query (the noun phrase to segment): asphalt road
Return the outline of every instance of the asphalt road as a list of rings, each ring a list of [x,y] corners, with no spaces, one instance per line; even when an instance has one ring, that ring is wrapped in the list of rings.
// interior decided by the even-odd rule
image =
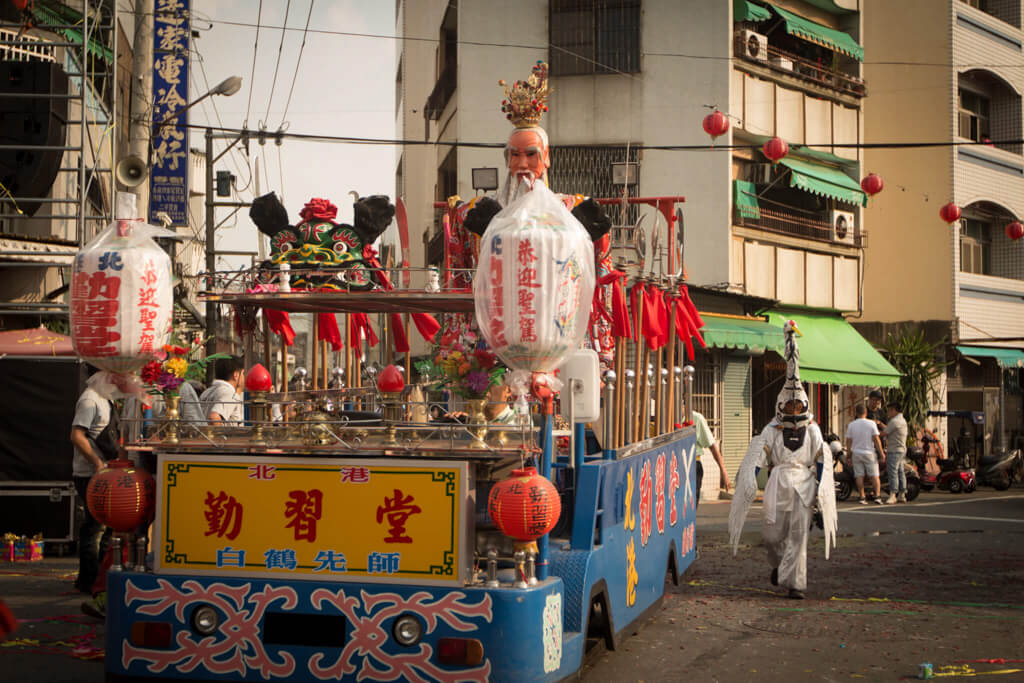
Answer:
[[[973,494],[925,493],[913,504],[883,507],[841,503],[839,545],[825,562],[820,531],[810,542],[808,600],[790,601],[769,584],[764,550],[759,545],[759,504],[752,508],[738,555],[734,558],[726,547],[727,502],[701,503],[698,509],[698,558],[677,586],[668,585],[663,607],[615,650],[595,655],[584,673],[584,681],[755,681],[759,683],[850,680],[893,681],[916,676],[920,662],[930,661],[946,681],[981,675],[1001,681],[1024,681],[1024,487],[998,493],[986,488]],[[0,564],[0,594],[23,622],[14,639],[0,645],[0,682],[94,683],[103,679],[103,626],[78,612],[82,596],[70,590],[78,562],[73,558],[49,558],[36,564]]]

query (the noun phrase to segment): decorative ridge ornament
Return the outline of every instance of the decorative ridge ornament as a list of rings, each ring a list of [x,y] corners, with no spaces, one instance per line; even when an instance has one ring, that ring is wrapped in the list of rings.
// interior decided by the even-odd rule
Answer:
[[[532,69],[531,75],[525,80],[517,80],[510,88],[504,79],[498,81],[499,86],[504,87],[505,97],[502,101],[501,110],[516,128],[528,128],[538,126],[543,113],[548,111],[547,100],[553,90],[548,85],[548,63],[538,60]]]

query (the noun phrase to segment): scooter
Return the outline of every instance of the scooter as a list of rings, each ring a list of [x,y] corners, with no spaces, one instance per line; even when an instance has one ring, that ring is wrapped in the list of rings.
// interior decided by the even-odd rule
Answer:
[[[980,458],[974,472],[977,485],[991,486],[999,491],[1007,490],[1013,482],[1019,478],[1024,470],[1024,465],[1020,448],[1009,453],[997,452]]]
[[[925,448],[913,447],[908,450],[907,460],[913,463],[919,476],[920,485],[923,490],[930,491],[936,488],[956,494],[963,492],[970,493],[977,489],[977,482],[974,471],[951,458],[939,459],[929,462],[928,454],[929,442],[924,440]]]

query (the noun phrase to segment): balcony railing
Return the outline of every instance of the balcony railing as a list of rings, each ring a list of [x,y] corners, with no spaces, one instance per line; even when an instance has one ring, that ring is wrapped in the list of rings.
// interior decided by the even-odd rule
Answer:
[[[424,109],[426,117],[432,121],[439,120],[445,108],[455,91],[457,84],[457,72],[456,65],[451,64],[445,67],[428,99]]]
[[[768,44],[767,49],[768,61],[766,65],[773,70],[813,84],[859,98],[866,96],[866,84],[864,80],[831,67],[822,62],[812,61],[798,56]],[[745,55],[740,56],[752,62],[760,63]]]
[[[762,205],[759,209],[759,217],[744,216],[738,211],[734,211],[734,224],[779,234],[809,239],[815,241],[861,247],[866,246],[865,234],[862,229],[850,226],[846,235],[838,235],[828,216],[801,216],[795,213],[796,209],[788,211],[779,207],[770,210]]]

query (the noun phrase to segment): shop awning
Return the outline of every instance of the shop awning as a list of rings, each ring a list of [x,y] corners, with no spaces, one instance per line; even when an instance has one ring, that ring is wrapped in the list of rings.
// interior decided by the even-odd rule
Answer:
[[[780,327],[774,326],[767,321],[760,318],[748,318],[736,316],[721,316],[713,313],[699,312],[706,325],[700,329],[702,336],[709,347],[721,348],[742,349],[760,352],[771,350],[781,354],[784,346],[784,338]]]
[[[956,345],[957,351],[963,355],[975,358],[993,358],[1002,368],[1015,368],[1024,367],[1024,351],[1010,348],[994,347],[987,347],[963,345]]]
[[[788,319],[794,320],[803,336],[798,337],[800,378],[805,381],[818,383],[889,388],[899,386],[900,373],[890,364],[844,319],[835,314],[813,311],[790,310],[769,312],[769,322],[779,330],[778,335],[782,337],[781,328]]]
[[[771,18],[771,13],[767,8],[757,5],[746,0],[734,0],[734,21],[738,22],[743,21],[759,22],[767,20]]]
[[[851,204],[866,206],[867,197],[856,181],[837,168],[817,163],[789,157],[785,157],[778,162],[790,169],[790,186],[818,195],[828,197]]]
[[[854,40],[849,34],[828,27],[809,20],[777,7],[773,7],[774,11],[783,19],[788,33],[846,55],[863,62],[864,54],[863,47]]]
[[[756,219],[760,219],[760,210],[757,197],[757,192],[754,183],[738,179],[734,181],[734,188],[733,197],[735,209],[739,216],[746,218]]]

